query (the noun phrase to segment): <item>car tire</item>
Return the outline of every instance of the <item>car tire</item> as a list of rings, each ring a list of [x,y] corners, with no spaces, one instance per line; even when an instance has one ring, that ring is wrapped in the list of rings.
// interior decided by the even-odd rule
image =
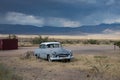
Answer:
[[[37,56],[39,55],[36,55],[36,59],[40,59],[40,56],[41,55]]]
[[[51,58],[50,60],[50,55],[48,55],[47,58],[48,62],[52,62]]]
[[[68,59],[67,62],[70,62],[71,60],[72,59]]]

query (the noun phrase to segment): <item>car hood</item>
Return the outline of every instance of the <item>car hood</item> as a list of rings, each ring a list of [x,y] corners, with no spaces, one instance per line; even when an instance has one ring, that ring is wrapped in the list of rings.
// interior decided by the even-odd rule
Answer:
[[[69,54],[71,52],[69,50],[62,48],[54,48],[49,50],[53,53],[60,54]]]

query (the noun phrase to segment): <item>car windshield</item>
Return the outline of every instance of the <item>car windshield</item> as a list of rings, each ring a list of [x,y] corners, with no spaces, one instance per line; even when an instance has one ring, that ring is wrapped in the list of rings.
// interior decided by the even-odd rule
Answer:
[[[59,44],[47,44],[47,48],[58,48],[62,46]]]

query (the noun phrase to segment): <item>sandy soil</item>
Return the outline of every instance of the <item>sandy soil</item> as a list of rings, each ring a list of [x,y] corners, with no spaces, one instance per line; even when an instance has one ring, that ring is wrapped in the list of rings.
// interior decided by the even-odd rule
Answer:
[[[10,50],[0,51],[0,63],[4,63],[5,64],[9,67],[17,74],[18,74],[23,77],[23,80],[92,80],[91,75],[89,73],[89,66],[84,59],[88,59],[89,62],[89,58],[86,57],[90,57],[93,58],[93,56],[108,56],[112,58],[114,58],[118,57],[118,54],[120,54],[120,51],[117,47],[117,50],[114,50],[114,47],[111,45],[76,45],[72,46],[68,46],[64,48],[71,49],[73,51],[74,55],[74,59],[70,62],[61,62],[57,61],[53,62],[49,62],[45,60],[40,59],[36,59],[33,55],[30,59],[25,59],[25,60],[20,58],[21,55],[28,51],[35,51],[33,50],[37,47],[19,47],[19,49],[17,50]],[[108,78],[110,80],[117,79],[115,80],[120,80],[120,77],[116,77],[112,79]],[[99,79],[93,79],[96,80],[104,79],[99,77],[96,77]]]
[[[108,39],[109,40],[120,40],[120,36],[119,38],[120,33],[112,34],[114,33],[110,34],[95,34],[81,35],[40,35],[43,37],[48,37],[54,39],[52,38],[57,39],[75,39],[73,40],[80,39],[93,39],[104,40]],[[31,39],[32,38],[39,37],[39,35],[15,35],[19,38],[30,38]],[[6,34],[7,35],[1,34],[0,33],[0,38],[5,38],[9,36]]]

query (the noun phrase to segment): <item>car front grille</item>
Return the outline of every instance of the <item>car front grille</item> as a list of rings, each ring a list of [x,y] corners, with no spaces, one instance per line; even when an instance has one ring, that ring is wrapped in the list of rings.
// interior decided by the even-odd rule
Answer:
[[[70,55],[68,54],[60,54],[56,56],[63,57],[68,57]]]

